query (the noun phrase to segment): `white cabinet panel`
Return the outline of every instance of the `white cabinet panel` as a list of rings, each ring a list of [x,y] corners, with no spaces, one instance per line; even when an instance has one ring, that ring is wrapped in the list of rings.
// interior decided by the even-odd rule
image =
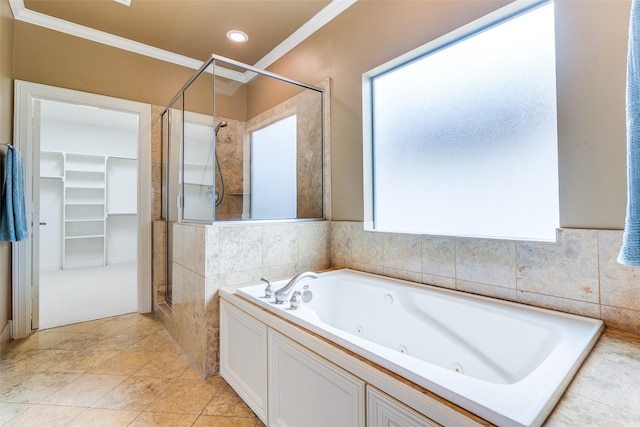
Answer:
[[[221,300],[220,337],[220,374],[265,424],[267,419],[267,327],[247,314],[237,309]]]
[[[440,425],[416,412],[394,399],[368,385],[367,388],[367,423],[368,427],[438,427]]]
[[[355,427],[364,426],[364,382],[318,356],[284,336],[270,329],[268,334],[269,342],[269,426],[290,427]]]

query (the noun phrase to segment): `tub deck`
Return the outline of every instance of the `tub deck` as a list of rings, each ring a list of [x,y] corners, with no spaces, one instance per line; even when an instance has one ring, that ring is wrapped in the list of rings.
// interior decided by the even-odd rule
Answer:
[[[264,283],[238,289],[238,294],[252,302],[333,342],[471,412],[498,425],[540,425],[549,414],[603,330],[601,321],[443,289],[347,270],[321,273],[318,280],[305,280],[295,286],[301,292],[306,285],[313,296],[300,310],[289,310],[287,305],[277,305],[263,298]],[[276,289],[284,285],[286,281],[273,283]]]

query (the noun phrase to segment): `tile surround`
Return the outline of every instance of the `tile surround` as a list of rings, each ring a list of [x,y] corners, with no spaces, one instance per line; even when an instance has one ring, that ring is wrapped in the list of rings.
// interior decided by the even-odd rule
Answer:
[[[515,243],[507,241],[459,238],[455,240],[455,252],[456,280],[471,282],[505,288],[516,289],[516,282]]]
[[[455,241],[451,238],[435,236],[423,236],[422,241],[422,261],[421,270],[423,275],[437,276],[447,278],[454,278],[456,271]],[[455,283],[452,284],[455,288]]]
[[[161,307],[164,297],[164,284],[154,280],[156,300],[155,309],[160,320],[183,350],[188,360],[201,377],[206,378],[218,372],[219,362],[219,302],[218,291],[221,286],[233,286],[259,281],[262,276],[274,280],[291,276],[302,270],[324,270],[330,267],[330,223],[326,221],[303,221],[278,224],[220,224],[212,225],[190,224],[172,224],[173,236],[173,259],[172,270],[173,304],[170,310]],[[166,242],[164,222],[156,221],[154,225],[154,242]],[[164,257],[164,252],[154,249],[154,257]]]
[[[589,230],[559,229],[558,234],[558,243],[517,243],[516,250],[518,277],[518,290],[587,302],[599,303],[599,289],[598,230]]]
[[[410,235],[406,236],[401,234],[391,233],[385,233],[382,237],[382,251],[383,267],[389,269],[421,273],[422,247],[422,243],[421,236],[415,235]]]
[[[640,296],[633,286],[640,286],[640,271],[617,264],[616,259],[623,231],[569,229],[559,229],[557,243],[520,242],[364,231],[362,222],[311,221],[276,224],[229,224],[219,225],[173,224],[173,310],[160,309],[163,295],[162,284],[154,279],[157,315],[184,351],[188,360],[203,378],[218,372],[219,307],[217,290],[222,286],[234,286],[257,281],[262,277],[273,279],[289,277],[303,270],[321,270],[344,267],[437,286],[603,319],[609,328],[640,334]],[[154,242],[165,242],[164,227],[155,223],[154,228]],[[164,255],[153,248],[156,256]]]
[[[640,293],[637,288],[626,286],[620,286],[621,283],[629,282],[640,286],[640,268],[634,268],[621,265],[616,262],[621,244],[621,232],[615,231],[598,231],[598,248],[600,273],[600,292],[601,304],[611,307],[616,307],[631,310],[640,311]]]
[[[622,242],[622,230],[558,229],[558,243],[541,243],[402,234],[365,231],[362,222],[332,221],[331,226],[331,268],[344,267],[413,281],[557,310],[602,319],[609,328],[640,334],[640,269],[622,266],[615,261]]]

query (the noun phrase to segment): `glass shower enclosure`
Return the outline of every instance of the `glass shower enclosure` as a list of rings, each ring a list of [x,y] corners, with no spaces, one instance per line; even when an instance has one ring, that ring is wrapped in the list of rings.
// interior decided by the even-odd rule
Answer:
[[[184,86],[162,112],[163,163],[162,214],[167,226],[167,303],[171,303],[172,224],[176,222],[193,222],[211,224],[221,221],[267,221],[324,218],[323,197],[323,117],[323,90],[225,58],[213,55]]]

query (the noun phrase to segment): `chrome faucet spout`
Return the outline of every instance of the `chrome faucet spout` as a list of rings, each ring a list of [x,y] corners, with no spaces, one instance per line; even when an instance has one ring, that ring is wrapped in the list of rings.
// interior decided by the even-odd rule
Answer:
[[[298,282],[306,278],[318,279],[318,275],[316,273],[309,271],[300,273],[295,276],[283,287],[275,292],[276,303],[283,304],[287,302],[288,296],[291,291],[297,282]]]

